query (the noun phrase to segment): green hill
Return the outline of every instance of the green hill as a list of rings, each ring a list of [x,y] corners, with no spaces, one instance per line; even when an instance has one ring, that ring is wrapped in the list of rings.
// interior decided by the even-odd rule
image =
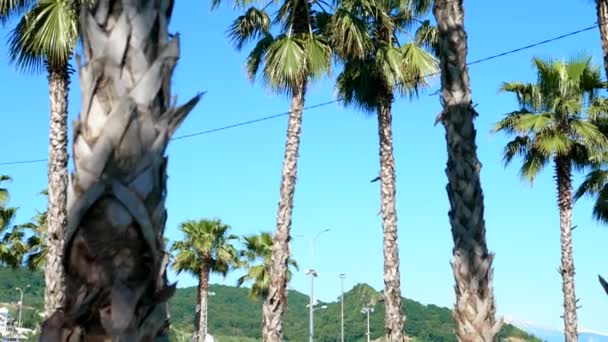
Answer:
[[[219,337],[219,342],[248,342],[259,341],[261,336],[261,301],[248,299],[247,289],[212,284],[211,289],[216,295],[209,298],[209,332]],[[404,304],[407,317],[406,333],[417,341],[457,341],[453,334],[454,324],[450,310],[433,305],[424,305],[412,300],[405,299]],[[17,309],[14,303],[18,301],[18,293],[14,288],[32,285],[26,292],[24,303],[24,327],[35,327],[39,319],[37,313],[42,307],[43,299],[43,277],[41,273],[35,273],[24,270],[14,270],[0,269],[0,303],[13,303],[11,309]],[[349,342],[365,341],[366,320],[361,312],[362,306],[371,299],[381,299],[381,294],[366,284],[359,284],[345,294],[345,340]],[[170,304],[170,312],[172,320],[172,341],[188,341],[187,337],[192,330],[196,303],[196,287],[178,289]],[[308,296],[296,291],[289,291],[288,298],[289,307],[285,318],[284,329],[286,341],[306,341],[308,337]],[[339,341],[340,333],[340,302],[324,303],[328,308],[315,311],[315,340],[319,342],[332,342]],[[383,331],[384,307],[380,300],[370,316],[370,331],[373,339],[381,338]],[[501,340],[507,337],[517,337],[529,341],[541,341],[510,325],[505,325],[499,336]]]

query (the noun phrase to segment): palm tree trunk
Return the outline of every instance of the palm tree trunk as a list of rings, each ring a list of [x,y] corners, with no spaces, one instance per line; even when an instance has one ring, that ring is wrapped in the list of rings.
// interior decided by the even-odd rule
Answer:
[[[65,275],[62,260],[65,230],[67,223],[67,197],[68,175],[67,167],[68,161],[67,145],[68,141],[67,134],[69,75],[67,65],[57,66],[49,65],[48,70],[49,93],[50,99],[50,135],[48,173],[48,210],[47,214],[48,244],[48,251],[45,269],[45,318],[63,305],[65,298]]]
[[[385,332],[387,342],[402,342],[404,338],[404,333],[405,316],[402,311],[400,280],[400,264],[398,250],[398,237],[396,203],[396,192],[395,163],[393,153],[392,120],[391,106],[392,102],[392,95],[386,99],[382,99],[378,111],[378,122],[381,190],[381,203],[384,255],[384,278],[385,288],[384,292],[385,302]]]
[[[451,210],[449,216],[454,244],[452,265],[455,281],[456,304],[453,312],[456,323],[456,334],[459,341],[476,342],[493,342],[502,325],[502,320],[496,321],[496,309],[492,283],[493,273],[492,269],[493,255],[488,250],[485,238],[484,205],[480,176],[481,165],[477,157],[475,140],[476,134],[473,121],[477,114],[473,108],[468,71],[466,65],[467,49],[467,37],[464,28],[464,13],[462,0],[435,0],[433,12],[438,24],[439,36],[442,90],[441,96],[444,109],[439,118],[445,127],[448,158],[446,172],[448,180],[447,192]]]
[[[63,261],[66,272],[66,287],[71,295],[65,300],[64,310],[58,310],[44,322],[40,341],[93,341],[109,339],[123,341],[166,341],[168,337],[167,302],[176,288],[167,284],[165,272],[168,259],[162,235],[167,217],[165,208],[167,159],[164,152],[171,136],[198,100],[198,96],[181,107],[173,107],[170,88],[172,71],[179,56],[179,37],[170,37],[167,30],[173,2],[169,0],[139,2],[136,7],[131,0],[99,0],[91,7],[84,7],[81,19],[85,65],[79,65],[82,97],[82,111],[74,126],[73,150],[75,170],[68,189],[68,216]]]
[[[603,52],[604,64],[607,78],[608,76],[608,0],[595,0],[596,4],[596,11],[597,15],[598,27],[600,32],[601,42]]]
[[[306,87],[306,81],[293,91],[288,122],[286,144],[282,171],[279,206],[277,216],[277,227],[273,241],[269,291],[263,306],[263,341],[268,342],[281,342],[283,337],[282,324],[283,314],[286,308],[287,298],[286,290],[287,282],[288,261],[290,254],[289,244],[294,194],[296,185],[297,167],[297,162],[299,147]]]
[[[209,277],[209,261],[203,263],[200,273],[199,286],[198,291],[199,303],[197,315],[197,341],[204,342],[208,329],[207,325],[208,305]]]
[[[570,161],[565,157],[555,157],[556,180],[558,193],[558,204],[560,215],[561,251],[561,262],[560,273],[562,277],[562,289],[564,297],[564,312],[565,338],[566,342],[578,342],[576,303],[575,285],[574,278],[575,270],[573,258],[572,243],[572,224],[571,220],[572,212],[571,168]]]

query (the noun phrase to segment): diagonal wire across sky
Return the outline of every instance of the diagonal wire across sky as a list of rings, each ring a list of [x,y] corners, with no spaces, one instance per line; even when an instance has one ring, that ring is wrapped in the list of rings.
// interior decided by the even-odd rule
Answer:
[[[517,48],[468,62],[468,66],[478,64],[519,52],[533,48],[541,45],[545,45],[553,42],[589,31],[597,28],[597,21],[593,25],[550,38]],[[289,115],[290,111],[280,113],[266,116],[253,119],[215,128],[177,136],[170,140],[179,140],[213,133],[243,126],[245,126]],[[0,166],[41,163],[49,160],[45,158],[43,159],[38,159],[14,161],[0,162]],[[303,111],[314,109],[330,105],[341,101],[341,99],[336,99],[304,107]],[[425,75],[424,78],[439,75],[441,72],[436,72]],[[439,93],[438,91],[431,95],[435,95]]]

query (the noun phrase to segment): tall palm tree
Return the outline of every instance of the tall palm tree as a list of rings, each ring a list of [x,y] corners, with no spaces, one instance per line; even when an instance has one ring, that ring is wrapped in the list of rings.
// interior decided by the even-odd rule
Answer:
[[[171,247],[171,251],[176,253],[172,268],[179,273],[186,271],[199,279],[198,292],[197,318],[196,325],[195,340],[202,342],[206,340],[207,330],[207,303],[210,274],[217,273],[226,276],[230,270],[239,265],[238,253],[233,244],[239,238],[229,233],[231,227],[218,219],[208,220],[202,219],[197,221],[191,220],[185,222],[180,225],[180,229],[184,234],[184,240],[175,242]]]
[[[596,8],[596,12],[598,24],[598,28],[600,33],[601,42],[603,53],[603,59],[605,71],[605,76],[608,77],[608,0],[595,0]]]
[[[384,292],[386,309],[385,324],[385,333],[388,341],[402,341],[405,321],[402,310],[398,246],[397,241],[398,232],[397,227],[395,166],[393,152],[392,127],[392,105],[396,94],[415,96],[421,88],[427,85],[425,78],[428,74],[436,72],[436,62],[432,55],[424,49],[415,37],[409,41],[403,43],[398,40],[404,33],[410,36],[408,29],[423,21],[419,19],[429,11],[429,3],[425,1],[412,1],[401,7],[401,3],[379,0],[345,0],[339,2],[334,14],[327,24],[326,31],[338,56],[345,65],[337,80],[337,90],[345,105],[357,107],[368,113],[376,113],[378,122],[380,161],[381,201],[382,222],[384,237],[384,274],[385,288]]]
[[[201,96],[196,97],[183,106],[175,107],[171,94],[171,76],[179,56],[179,37],[168,34],[168,26],[174,4],[170,0],[134,2],[127,0],[98,0],[92,7],[83,7],[81,14],[83,48],[85,63],[79,66],[83,109],[74,125],[74,171],[68,194],[68,221],[63,259],[66,271],[66,285],[69,292],[76,295],[67,298],[63,309],[57,311],[43,323],[41,341],[65,341],[70,333],[70,340],[106,340],[135,341],[166,340],[169,330],[166,302],[176,288],[167,284],[166,271],[168,256],[162,239],[167,215],[165,211],[167,158],[164,154],[170,138]]]
[[[0,22],[5,23],[12,17],[23,14],[17,25],[12,31],[9,37],[9,53],[11,62],[26,71],[37,71],[45,69],[48,76],[50,103],[50,119],[48,173],[48,205],[49,209],[48,226],[49,230],[47,264],[45,271],[45,312],[47,316],[60,306],[65,298],[64,270],[61,262],[67,216],[68,157],[67,145],[68,90],[70,78],[69,61],[76,46],[79,34],[79,24],[78,15],[81,4],[90,0],[0,0]]]
[[[267,86],[274,91],[291,96],[291,100],[281,179],[280,194],[274,238],[272,264],[270,271],[271,280],[268,295],[263,306],[263,340],[267,342],[277,342],[282,340],[282,318],[286,305],[286,293],[291,221],[297,174],[297,163],[304,103],[306,91],[311,81],[329,73],[331,64],[331,49],[319,31],[319,25],[326,15],[321,1],[297,0],[282,0],[275,17],[272,21],[264,8],[250,7],[230,26],[228,35],[238,50],[242,49],[248,41],[258,40],[247,59],[246,66],[249,79],[253,81],[258,73],[262,73],[262,79]],[[271,32],[271,25],[276,23],[278,34],[274,35]]]
[[[270,285],[270,270],[272,263],[272,255],[273,237],[271,233],[263,232],[257,235],[252,235],[244,237],[245,247],[239,254],[242,259],[242,266],[246,268],[246,273],[237,279],[237,287],[241,286],[246,282],[251,281],[252,285],[249,291],[249,295],[252,299],[257,298],[266,298]],[[298,265],[294,258],[290,257],[288,262],[291,267],[298,269]],[[287,278],[288,284],[292,276],[292,271],[288,269]]]
[[[512,82],[503,84],[501,90],[515,94],[519,103],[520,108],[508,114],[496,124],[494,131],[502,131],[515,138],[506,145],[504,152],[505,163],[509,164],[517,155],[524,159],[520,171],[523,179],[533,182],[540,171],[552,161],[554,166],[560,219],[562,289],[564,298],[564,321],[566,341],[577,341],[577,320],[574,276],[575,270],[572,252],[572,171],[584,168],[592,162],[597,162],[597,158],[608,145],[608,141],[596,124],[597,113],[606,113],[608,100],[598,97],[598,91],[605,87],[599,67],[593,65],[590,57],[582,55],[573,58],[569,61],[533,59],[533,64],[537,73],[537,83]]]
[[[438,118],[445,127],[448,158],[446,172],[448,179],[447,191],[451,209],[449,213],[454,245],[452,266],[455,280],[456,303],[454,307],[454,316],[456,323],[456,335],[460,341],[494,341],[502,325],[502,321],[496,322],[496,309],[492,284],[492,266],[493,256],[488,249],[485,237],[484,206],[480,175],[481,164],[477,158],[476,135],[473,120],[478,115],[473,107],[468,71],[466,61],[468,48],[466,32],[464,26],[464,14],[463,1],[435,0],[433,10],[438,26],[438,42],[442,78],[441,101],[444,108]]]

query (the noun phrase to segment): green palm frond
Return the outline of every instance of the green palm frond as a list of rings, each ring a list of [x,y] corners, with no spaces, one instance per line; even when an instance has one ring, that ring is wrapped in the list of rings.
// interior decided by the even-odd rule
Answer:
[[[432,25],[429,20],[424,20],[416,31],[415,36],[415,43],[431,52],[436,56],[439,56],[440,49],[439,48],[439,33],[437,27]]]
[[[4,206],[8,201],[10,196],[9,195],[9,190],[3,187],[0,187],[0,207]],[[5,182],[11,181],[11,177],[6,175],[0,175],[0,183]]]
[[[21,68],[27,71],[37,71],[41,69],[45,62],[51,66],[62,66],[67,64],[77,44],[79,35],[79,1],[63,0],[39,0],[23,17],[9,36],[9,53],[11,62],[15,63]]]
[[[597,196],[602,190],[604,188],[608,186],[608,170],[601,169],[593,170],[587,174],[585,179],[577,189],[574,194],[574,199],[577,200],[586,195],[589,196]]]
[[[0,25],[4,25],[11,19],[16,16],[20,16],[33,6],[37,0],[0,0]]]
[[[236,48],[236,49],[240,51],[246,43],[252,40],[262,38],[269,34],[271,21],[270,18],[266,12],[255,7],[251,7],[246,11],[244,15],[239,16],[227,30],[228,36]]]
[[[239,287],[248,282],[253,282],[249,292],[250,298],[263,298],[267,295],[270,283],[270,270],[272,259],[272,253],[273,237],[271,233],[263,232],[257,235],[246,236],[243,238],[244,244],[244,249],[239,252],[240,256],[244,259],[243,262],[246,273],[237,279],[236,286]],[[287,260],[290,268],[298,269],[297,262],[291,257]],[[291,281],[292,273],[288,267],[287,281]]]
[[[536,177],[549,162],[551,160],[547,156],[536,149],[535,148],[531,148],[523,159],[522,165],[520,169],[520,174],[521,178],[531,183],[533,183]]]
[[[373,47],[373,42],[367,31],[368,29],[367,24],[364,20],[345,8],[338,8],[330,20],[327,34],[330,36],[330,41],[335,48],[335,52],[342,58],[346,58],[363,59],[370,54],[370,51]]]
[[[264,66],[263,73],[265,83],[273,89],[281,93],[289,91],[304,83],[308,77],[306,51],[302,41],[295,36],[281,35],[274,40],[267,50],[265,58],[266,62]]]
[[[420,88],[428,86],[426,79],[429,75],[437,73],[438,69],[437,60],[429,53],[413,42],[411,42],[401,47],[401,59],[400,66],[402,71],[400,74],[403,78],[398,81],[397,87],[401,93],[409,95],[417,95]]]
[[[505,146],[503,154],[503,161],[505,166],[509,165],[516,156],[522,158],[527,155],[528,151],[531,147],[531,139],[527,136],[517,136]]]

